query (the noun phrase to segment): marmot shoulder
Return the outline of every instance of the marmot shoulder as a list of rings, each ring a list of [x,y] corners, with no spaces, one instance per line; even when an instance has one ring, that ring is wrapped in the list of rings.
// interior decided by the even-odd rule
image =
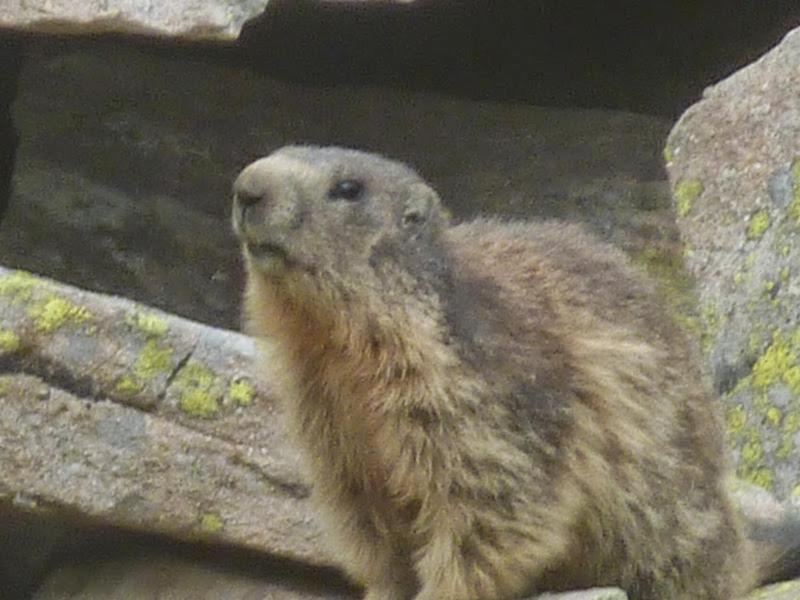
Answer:
[[[610,585],[624,588],[633,600],[726,600],[741,595],[769,574],[754,558],[726,489],[726,450],[718,410],[691,343],[667,315],[655,291],[619,252],[569,224],[508,222],[486,219],[451,226],[435,191],[409,167],[368,153],[337,148],[286,147],[246,167],[236,180],[233,219],[247,265],[246,313],[252,333],[269,339],[285,374],[283,386],[293,431],[309,458],[317,505],[341,566],[366,587],[368,600],[469,600],[512,599],[541,592]]]

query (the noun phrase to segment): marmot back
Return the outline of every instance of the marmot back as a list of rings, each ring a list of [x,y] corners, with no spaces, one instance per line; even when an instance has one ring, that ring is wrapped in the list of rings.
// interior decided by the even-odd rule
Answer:
[[[754,562],[725,488],[726,453],[716,400],[710,395],[692,346],[667,316],[651,285],[638,276],[621,253],[585,234],[576,226],[549,222],[534,224],[481,220],[450,227],[436,193],[410,168],[371,154],[336,148],[287,147],[245,168],[235,183],[234,227],[243,244],[249,276],[245,307],[253,334],[269,338],[284,375],[283,390],[294,431],[309,459],[317,505],[342,566],[367,589],[368,600],[481,600],[517,598],[534,593],[610,585],[624,588],[632,600],[725,600],[739,596],[767,574]]]

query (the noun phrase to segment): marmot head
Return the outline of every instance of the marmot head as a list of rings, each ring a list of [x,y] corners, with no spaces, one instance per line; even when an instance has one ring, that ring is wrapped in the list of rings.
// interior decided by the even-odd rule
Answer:
[[[419,283],[417,275],[430,270],[431,262],[438,253],[433,250],[446,220],[437,195],[413,170],[401,164],[368,153],[334,147],[288,146],[252,163],[241,172],[234,184],[233,226],[243,246],[249,267],[267,279],[278,282],[285,278],[312,278],[349,296],[352,291],[386,285],[392,278],[394,285],[405,280],[407,286],[416,287]]]

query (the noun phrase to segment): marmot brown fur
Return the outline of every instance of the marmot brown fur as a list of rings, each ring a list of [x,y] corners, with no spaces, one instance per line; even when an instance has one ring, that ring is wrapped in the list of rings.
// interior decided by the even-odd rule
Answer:
[[[730,600],[770,575],[755,559],[726,490],[726,452],[716,399],[712,397],[691,344],[669,318],[655,293],[620,252],[590,237],[577,226],[558,223],[509,223],[483,219],[450,227],[436,193],[410,168],[371,154],[338,148],[286,147],[246,167],[235,182],[234,227],[243,244],[249,277],[245,308],[252,332],[272,341],[294,432],[309,456],[316,502],[341,563],[367,590],[368,600],[486,600],[519,598],[536,592],[619,585],[635,600]]]

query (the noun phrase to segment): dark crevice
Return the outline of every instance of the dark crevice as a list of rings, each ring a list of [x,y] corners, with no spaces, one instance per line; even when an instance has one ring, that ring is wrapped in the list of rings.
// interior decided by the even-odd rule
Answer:
[[[757,58],[800,22],[800,4],[795,0],[773,0],[768,10],[753,0],[712,0],[635,3],[628,1],[593,3],[579,3],[556,0],[417,0],[411,4],[377,3],[358,8],[348,2],[320,2],[316,0],[271,0],[262,16],[246,24],[239,41],[246,59],[255,67],[282,78],[316,84],[371,83],[441,91],[471,98],[522,102],[553,106],[602,107],[675,117],[699,98],[703,89]]]
[[[0,588],[3,598],[29,598],[56,568],[85,565],[99,565],[111,561],[122,561],[132,564],[138,560],[164,561],[180,560],[225,573],[262,579],[266,582],[279,583],[299,593],[357,595],[355,590],[334,568],[313,566],[291,559],[274,556],[227,544],[181,541],[166,535],[149,533],[109,525],[99,519],[88,517],[67,506],[54,505],[31,498],[36,505],[35,512],[30,512],[12,504],[0,502]],[[24,561],[20,561],[20,547],[24,548]]]
[[[269,485],[288,496],[299,499],[304,499],[310,497],[310,487],[301,483],[292,483],[273,476],[266,472],[258,465],[248,460],[243,455],[237,454],[232,455],[232,461],[241,466],[246,468]]]
[[[46,385],[66,392],[80,399],[96,402],[107,399],[107,395],[101,392],[90,375],[78,375],[58,363],[44,359],[40,356],[30,351],[22,351],[17,353],[0,357],[0,375],[25,375],[35,377],[43,381]]]
[[[19,142],[19,136],[12,119],[11,112],[11,107],[16,95],[17,82],[22,59],[22,43],[16,36],[0,36],[0,227],[9,204],[12,190],[12,178],[16,153]]]
[[[163,389],[159,395],[159,401],[164,399],[174,380],[178,373],[183,369],[194,354],[195,348],[193,347],[192,349],[185,353],[177,363],[168,376]]]

